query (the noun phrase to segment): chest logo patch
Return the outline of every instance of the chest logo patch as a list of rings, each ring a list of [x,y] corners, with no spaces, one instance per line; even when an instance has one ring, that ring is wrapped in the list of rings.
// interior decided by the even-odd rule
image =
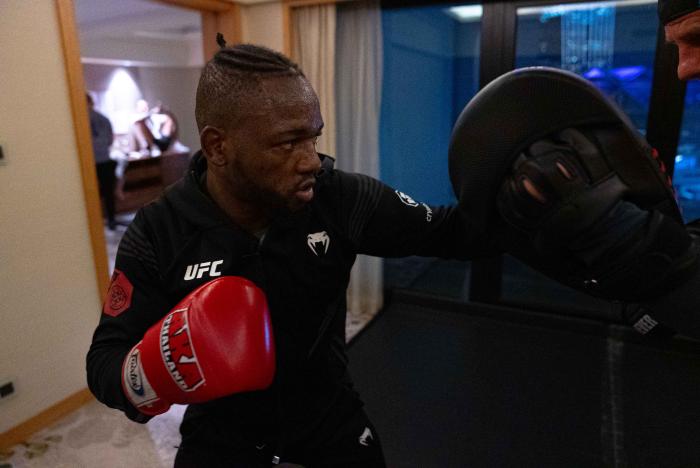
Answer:
[[[326,231],[320,231],[322,232],[312,233],[307,235],[307,244],[313,253],[317,256],[321,256],[326,254],[328,250],[330,242],[330,239]]]
[[[374,439],[373,435],[369,427],[365,427],[364,431],[363,432],[358,439],[359,444],[363,445],[364,446],[370,446],[370,445]]]
[[[408,195],[398,190],[395,190],[395,192],[398,196],[401,201],[405,204],[412,207],[416,207],[420,204],[417,202]]]

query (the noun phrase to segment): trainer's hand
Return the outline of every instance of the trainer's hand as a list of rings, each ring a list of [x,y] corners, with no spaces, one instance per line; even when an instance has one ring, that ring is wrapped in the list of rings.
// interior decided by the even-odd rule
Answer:
[[[505,179],[499,190],[497,204],[500,216],[505,222],[504,229],[516,229],[525,234],[535,252],[545,257],[556,259],[561,267],[552,277],[577,287],[584,284],[586,292],[610,299],[638,300],[653,297],[666,291],[697,261],[690,237],[681,224],[657,211],[647,211],[624,199],[627,187],[616,175],[594,181],[590,174],[601,173],[600,166],[606,163],[595,145],[576,129],[566,129],[552,136],[534,143],[516,160],[512,172]]]
[[[499,211],[505,221],[528,234],[536,249],[547,252],[560,248],[570,251],[576,248],[582,233],[587,233],[596,245],[580,247],[576,252],[585,263],[590,264],[596,261],[601,253],[644,224],[648,220],[649,213],[622,199],[626,187],[615,177],[597,184],[593,183],[584,164],[588,161],[596,159],[597,151],[594,145],[575,129],[567,129],[552,137],[535,142],[515,161],[512,173],[507,176],[502,185],[497,200]]]
[[[265,294],[253,282],[240,277],[221,277],[202,285],[184,298],[171,312],[147,331],[142,340],[133,347],[123,363],[122,378],[123,389],[130,402],[144,414],[155,415],[167,411],[171,404],[204,402],[235,393],[264,389],[271,384],[275,371],[275,354],[272,328]]]

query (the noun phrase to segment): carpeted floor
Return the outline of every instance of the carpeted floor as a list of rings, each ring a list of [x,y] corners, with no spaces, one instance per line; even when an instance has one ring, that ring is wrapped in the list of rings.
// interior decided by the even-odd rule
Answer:
[[[145,425],[134,423],[125,418],[121,412],[110,409],[95,401],[84,406],[51,427],[37,433],[26,442],[16,446],[7,452],[0,454],[0,468],[36,468],[40,467],[65,468],[156,468],[172,466],[179,438],[178,427],[185,407],[178,405],[172,407],[170,411],[153,419]]]

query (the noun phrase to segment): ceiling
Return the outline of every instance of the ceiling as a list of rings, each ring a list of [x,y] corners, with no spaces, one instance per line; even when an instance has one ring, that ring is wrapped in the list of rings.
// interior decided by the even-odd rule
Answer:
[[[163,34],[167,36],[197,33],[201,33],[201,18],[199,13],[195,11],[166,5],[153,1],[145,0],[75,0],[77,22],[81,32],[92,34],[100,33],[112,35],[118,37],[144,33]]]
[[[102,63],[128,61],[136,64],[158,66],[199,66],[202,61],[202,48],[201,15],[195,11],[146,0],[75,0],[76,19],[78,25],[83,63]]]

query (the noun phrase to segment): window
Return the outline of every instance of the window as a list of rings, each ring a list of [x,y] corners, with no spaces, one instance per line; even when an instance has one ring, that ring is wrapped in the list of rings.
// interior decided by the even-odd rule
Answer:
[[[448,146],[453,125],[463,108],[478,90],[479,80],[480,21],[481,7],[477,5],[440,6],[384,9],[382,13],[383,43],[383,78],[380,135],[381,164],[380,177],[385,183],[408,194],[417,201],[435,205],[452,204],[456,202],[448,175]],[[385,283],[387,287],[406,288],[443,296],[466,298],[468,262],[446,261],[414,257],[406,259],[388,259],[385,263]]]
[[[689,222],[700,218],[700,81],[691,81],[687,84],[683,119],[675,163],[674,175],[673,179],[674,183],[685,221]]]

